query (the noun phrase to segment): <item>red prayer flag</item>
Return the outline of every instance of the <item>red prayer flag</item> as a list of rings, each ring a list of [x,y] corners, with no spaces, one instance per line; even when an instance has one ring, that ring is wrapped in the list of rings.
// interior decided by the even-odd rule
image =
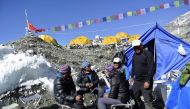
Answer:
[[[184,4],[187,5],[189,5],[189,0],[184,0]]]
[[[164,9],[164,4],[161,4],[160,7],[162,9]]]
[[[119,15],[115,15],[114,18],[114,20],[119,20]]]
[[[28,28],[30,31],[41,32],[45,31],[45,29],[39,29],[34,26],[29,22],[28,24]]]
[[[136,10],[137,15],[141,15],[141,10],[139,9],[140,10]]]

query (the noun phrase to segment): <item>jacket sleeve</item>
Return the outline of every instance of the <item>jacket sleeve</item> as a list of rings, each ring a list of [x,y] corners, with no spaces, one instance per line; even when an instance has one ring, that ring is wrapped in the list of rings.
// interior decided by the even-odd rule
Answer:
[[[131,78],[134,78],[134,57],[133,55],[132,62],[132,67],[131,74]]]
[[[94,74],[95,81],[94,79],[93,84],[94,85],[92,86],[97,87],[99,82],[99,78],[97,74],[95,73],[97,72],[93,72]]]
[[[128,81],[130,76],[128,66],[124,66],[124,72],[126,81],[127,79]]]
[[[81,88],[85,88],[85,84],[82,83],[82,73],[80,73],[77,77],[76,83],[78,87],[79,86]]]
[[[72,89],[71,92],[71,96],[67,96],[65,99],[67,99],[68,102],[74,102],[75,100],[76,92],[76,88],[73,80],[72,79],[71,85]]]
[[[66,96],[65,96],[64,100],[71,103],[74,103],[75,99],[74,96],[68,95]]]
[[[70,95],[67,95],[65,92],[64,88],[65,88],[62,84],[60,79],[55,79],[54,82],[54,94],[56,101],[62,104],[63,102],[64,104],[64,101],[70,102],[74,102],[74,96]]]
[[[111,90],[109,94],[109,97],[115,99],[119,98],[118,97],[119,89],[119,81],[118,83],[119,79],[118,80],[114,77],[111,81]]]
[[[151,82],[153,79],[154,73],[155,75],[155,70],[154,57],[148,50],[147,52],[147,56],[148,70],[148,75],[146,80],[149,82]]]
[[[74,95],[75,96],[76,91],[76,87],[74,83],[74,81],[72,81],[72,85],[71,88],[72,86],[71,95]]]

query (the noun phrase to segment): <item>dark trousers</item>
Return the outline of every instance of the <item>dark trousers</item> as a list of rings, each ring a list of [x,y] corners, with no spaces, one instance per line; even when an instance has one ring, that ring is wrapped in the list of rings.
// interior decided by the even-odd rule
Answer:
[[[145,105],[145,109],[153,109],[153,103],[152,88],[153,84],[151,83],[150,82],[150,87],[147,89],[144,88],[144,82],[142,81],[137,81],[135,80],[133,85],[132,87],[133,95],[137,104],[138,109],[143,109],[143,108]],[[140,97],[142,95],[144,99],[144,104],[143,103]]]
[[[73,107],[76,109],[86,109],[86,108],[83,103],[84,102],[75,102]]]
[[[88,93],[95,95],[96,100],[95,101],[93,96],[93,100],[90,99],[92,98],[87,98],[91,96],[86,95],[88,96],[84,97],[84,103],[88,103],[90,102],[88,101],[93,101],[92,106],[86,106],[87,109],[97,109],[98,98],[103,96],[104,92],[102,88],[97,88],[99,87],[95,88],[92,90],[85,90],[82,88],[79,89],[78,94],[83,95],[88,94],[86,93],[90,94]]]
[[[98,101],[98,108],[101,109],[106,109],[106,105],[120,104],[121,104],[121,101],[117,99],[107,98],[99,98]]]
[[[78,103],[77,102],[73,104],[64,104],[72,108],[79,109],[86,109],[86,108],[83,104],[82,102]],[[43,107],[39,109],[62,109],[62,107],[56,104],[54,104],[52,105],[47,107]]]

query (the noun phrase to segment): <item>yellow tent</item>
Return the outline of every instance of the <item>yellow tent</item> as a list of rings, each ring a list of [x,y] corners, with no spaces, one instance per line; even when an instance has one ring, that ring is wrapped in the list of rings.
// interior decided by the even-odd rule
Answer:
[[[120,43],[120,39],[116,38],[118,37],[110,36],[106,36],[108,37],[104,37],[102,43],[104,45],[114,44],[117,43],[117,44]]]
[[[122,39],[128,39],[129,38],[129,34],[128,34],[124,32],[118,32],[116,35],[117,38]]]
[[[48,35],[39,35],[39,39],[40,38],[44,41],[48,43],[52,43],[54,45],[59,45],[55,39]]]
[[[140,36],[139,34],[137,34],[130,36],[130,37],[128,41],[128,43],[130,43],[135,40],[137,40],[141,37]]]
[[[75,45],[75,39],[72,39],[69,44],[69,46]]]
[[[70,46],[75,45],[91,45],[92,44],[90,40],[85,36],[79,36],[76,38],[71,40],[69,44]]]

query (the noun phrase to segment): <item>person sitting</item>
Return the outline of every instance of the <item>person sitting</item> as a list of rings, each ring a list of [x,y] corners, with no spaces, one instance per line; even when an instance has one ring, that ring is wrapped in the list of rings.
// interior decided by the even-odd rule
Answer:
[[[76,83],[80,88],[79,90],[83,91],[85,93],[92,91],[98,87],[99,79],[99,78],[95,71],[91,70],[91,64],[89,62],[85,61],[82,63],[81,70],[81,72],[79,74],[77,78]]]
[[[76,91],[75,85],[71,75],[71,67],[65,64],[66,65],[62,65],[60,69],[60,72],[58,72],[57,77],[54,81],[54,94],[56,102],[57,102],[62,105],[66,105],[72,107],[74,107],[76,109],[85,109],[85,108],[82,102],[82,96],[77,94]]]
[[[128,67],[123,64],[121,59],[119,57],[115,57],[113,60],[113,64],[114,70],[124,74],[126,78],[126,79],[128,83],[129,77],[129,72]]]
[[[106,109],[106,105],[121,104],[126,104],[129,99],[130,99],[129,90],[129,86],[125,78],[125,77],[124,73],[118,72],[120,71],[115,70],[116,66],[114,68],[114,65],[110,64],[112,65],[107,65],[106,67],[106,71],[108,74],[106,75],[109,75],[110,79],[109,81],[111,86],[108,98],[103,98],[105,97],[99,98],[98,103],[98,107],[101,109]]]
[[[81,72],[79,74],[77,78],[76,83],[79,87],[79,91],[80,91],[84,98],[84,102],[88,108],[92,109],[96,109],[97,105],[97,99],[99,95],[99,90],[98,86],[99,82],[99,78],[95,71],[91,69],[91,66],[89,62],[85,61],[82,64],[81,68]]]

